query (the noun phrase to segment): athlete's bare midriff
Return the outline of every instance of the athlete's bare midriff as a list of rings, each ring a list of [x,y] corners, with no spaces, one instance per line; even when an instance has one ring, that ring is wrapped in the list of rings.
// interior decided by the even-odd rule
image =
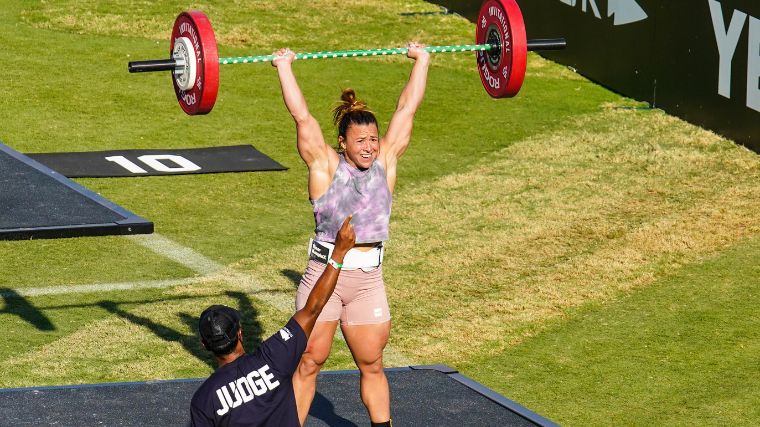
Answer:
[[[367,252],[380,245],[383,242],[373,242],[371,243],[365,243],[355,244],[354,249],[358,250],[362,252]]]

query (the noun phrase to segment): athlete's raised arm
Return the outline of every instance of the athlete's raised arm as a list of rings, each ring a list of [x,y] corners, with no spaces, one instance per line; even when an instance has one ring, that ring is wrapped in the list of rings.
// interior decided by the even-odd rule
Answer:
[[[272,61],[272,65],[277,68],[284,103],[295,121],[297,132],[297,147],[299,154],[309,169],[309,194],[312,199],[314,195],[323,193],[331,181],[330,164],[333,171],[339,160],[336,151],[326,144],[320,126],[316,120],[310,113],[306,102],[292,69],[292,64],[295,59],[295,54],[290,49],[284,48],[273,53],[278,57]]]
[[[406,150],[410,142],[413,125],[413,120],[417,110],[423,99],[425,94],[430,57],[429,53],[423,49],[424,45],[413,43],[408,43],[408,57],[414,59],[415,63],[411,72],[410,77],[399,97],[395,111],[389,123],[387,131],[381,141],[380,152],[380,157],[384,164],[389,186],[391,190],[395,187],[396,169],[396,162]]]

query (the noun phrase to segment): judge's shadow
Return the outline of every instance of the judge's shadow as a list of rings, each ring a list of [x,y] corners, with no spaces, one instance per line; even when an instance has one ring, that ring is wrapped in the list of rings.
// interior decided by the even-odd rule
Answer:
[[[23,320],[31,324],[41,331],[52,331],[56,329],[50,319],[40,310],[35,307],[25,298],[12,289],[8,288],[0,288],[0,296],[4,302],[4,307],[0,310],[0,314],[5,313],[17,316]]]
[[[214,369],[218,367],[212,353],[203,348],[198,333],[198,316],[204,307],[200,307],[197,314],[179,313],[182,322],[192,330],[192,334],[186,334],[142,316],[131,313],[121,308],[119,303],[111,301],[102,301],[97,304],[106,310],[127,320],[136,325],[148,328],[157,336],[166,341],[179,343],[190,353]],[[258,318],[258,311],[252,304],[247,295],[241,292],[226,292],[226,295],[238,300],[238,310],[241,315],[241,325],[243,332],[243,343],[247,352],[251,352],[258,348],[261,343],[263,330]]]
[[[294,270],[286,269],[282,269],[281,271],[281,275],[288,279],[294,286],[296,289],[299,285],[302,277],[302,273]]]

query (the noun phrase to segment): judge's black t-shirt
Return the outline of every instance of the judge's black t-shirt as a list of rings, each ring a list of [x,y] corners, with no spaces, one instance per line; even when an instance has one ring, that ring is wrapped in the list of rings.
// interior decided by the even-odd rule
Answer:
[[[256,352],[244,355],[232,362],[217,369],[200,387],[195,393],[191,402],[192,426],[299,426],[293,388],[291,378],[306,347],[307,337],[298,323],[292,317],[286,326],[262,343]]]

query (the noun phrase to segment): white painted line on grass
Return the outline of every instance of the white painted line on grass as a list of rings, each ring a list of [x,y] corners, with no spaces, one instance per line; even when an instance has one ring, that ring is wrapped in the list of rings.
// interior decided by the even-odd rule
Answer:
[[[147,281],[79,285],[20,288],[0,292],[0,297],[25,297],[50,295],[137,289],[164,288],[215,280],[230,283],[236,283],[266,303],[281,311],[292,314],[295,310],[293,295],[264,288],[251,274],[231,270],[188,247],[183,246],[159,234],[155,233],[150,235],[130,235],[125,237],[140,245],[149,249],[157,254],[174,261],[202,275],[201,277]],[[385,366],[406,366],[415,365],[413,361],[391,347],[387,345],[383,356]],[[336,333],[341,339],[346,341],[339,328]]]
[[[161,235],[155,233],[150,235],[131,235],[127,237],[135,242],[192,270],[205,275],[205,278],[195,280],[217,280],[237,283],[250,292],[258,295],[260,299],[281,311],[291,314],[295,312],[294,296],[265,289],[254,277],[248,274],[230,270],[190,248],[181,245]],[[387,345],[383,357],[386,366],[409,366],[415,364],[412,360]],[[337,332],[340,339],[345,340],[339,328]]]
[[[134,242],[143,246],[162,256],[166,257],[204,276],[195,280],[198,281],[218,280],[230,283],[237,283],[250,292],[268,296],[266,302],[278,309],[285,312],[294,313],[294,301],[292,295],[287,295],[269,290],[260,284],[252,275],[228,269],[221,264],[188,247],[183,246],[157,233],[149,235],[131,235],[126,237]]]
[[[218,272],[225,268],[224,266],[199,253],[192,249],[181,245],[155,232],[154,234],[130,235],[126,237],[134,242],[143,246],[192,270],[200,274],[206,275]]]
[[[282,311],[294,313],[294,301],[292,295],[286,295],[282,293],[272,292],[260,284],[252,275],[228,269],[221,264],[188,247],[183,246],[157,233],[149,235],[131,235],[126,237],[160,255],[170,259],[204,276],[195,280],[198,281],[217,280],[227,282],[237,283],[250,292],[269,296],[265,301],[276,308]]]
[[[184,278],[180,279],[175,279],[113,283],[105,283],[81,285],[68,285],[13,289],[0,292],[0,297],[6,298],[18,296],[23,297],[54,295],[79,293],[98,292],[120,290],[146,289],[155,288],[164,288],[190,284],[199,280],[199,278]]]
[[[246,291],[256,295],[265,302],[281,311],[293,314],[295,311],[295,301],[292,293],[287,293],[266,288],[259,283],[251,274],[226,269],[216,274],[207,276],[206,275],[205,280],[217,280],[238,285]]]

